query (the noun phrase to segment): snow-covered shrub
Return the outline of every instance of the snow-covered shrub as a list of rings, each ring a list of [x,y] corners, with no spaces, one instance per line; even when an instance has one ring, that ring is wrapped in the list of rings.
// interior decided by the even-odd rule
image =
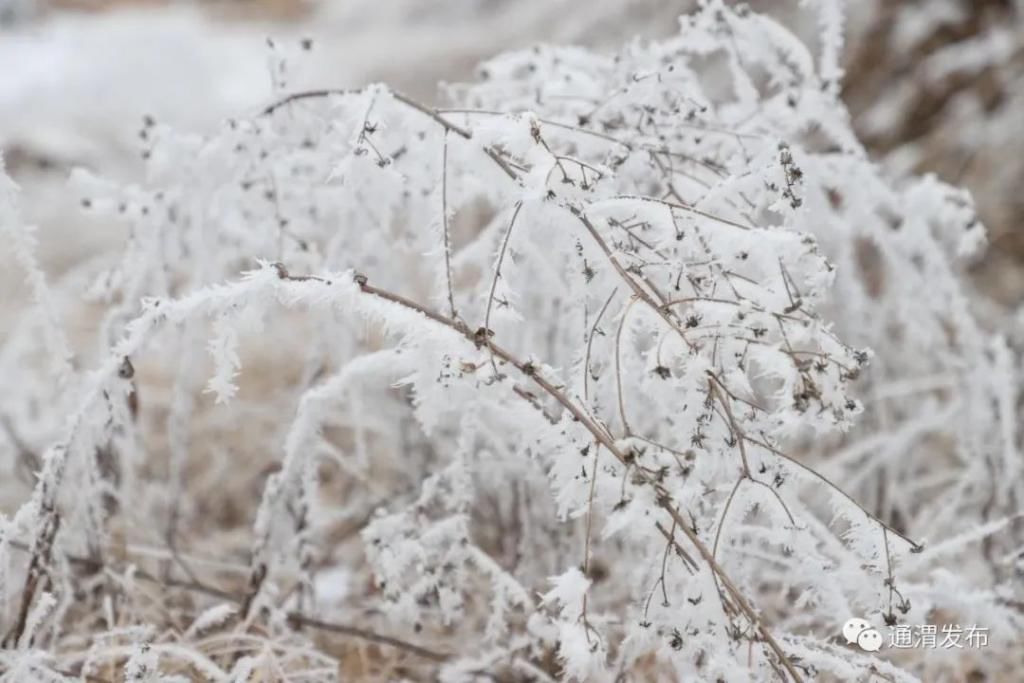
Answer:
[[[188,135],[147,119],[139,130],[149,175],[133,186],[78,172],[70,185],[86,211],[129,228],[123,253],[85,264],[57,286],[81,295],[99,312],[97,356],[70,346],[7,183],[0,216],[40,304],[4,346],[0,367],[11,387],[0,398],[12,460],[28,471],[22,505],[0,528],[6,669],[40,676],[115,675],[131,680],[400,678],[565,680],[931,680],[956,666],[993,672],[1005,662],[973,652],[899,651],[888,659],[847,646],[838,636],[851,615],[890,625],[956,620],[988,627],[992,646],[1006,648],[1022,627],[991,539],[1017,510],[1016,359],[975,324],[952,264],[984,239],[965,196],[928,178],[894,186],[866,157],[837,98],[842,15],[821,2],[822,50],[814,56],[779,23],[710,1],[669,41],[631,44],[615,57],[549,46],[505,55],[481,66],[477,83],[448,87],[449,107],[437,110],[385,87],[292,93],[208,136]],[[987,543],[989,570],[955,571],[978,554],[970,543]],[[273,59],[275,84],[283,89],[294,60]]]

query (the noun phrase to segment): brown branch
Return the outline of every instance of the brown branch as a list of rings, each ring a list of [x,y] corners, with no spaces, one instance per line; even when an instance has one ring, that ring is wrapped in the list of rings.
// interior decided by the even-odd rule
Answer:
[[[294,610],[286,614],[287,620],[293,624],[353,637],[362,640],[392,647],[435,662],[444,662],[451,658],[451,654],[434,650],[390,636],[359,627],[320,619]],[[134,567],[131,577],[156,585],[181,589],[202,594],[239,605],[244,602],[245,597],[210,585],[195,579],[183,580],[171,578],[163,579],[140,568]],[[69,563],[85,568],[88,572],[96,574],[105,568],[102,564],[90,558],[69,555],[65,557]],[[26,544],[11,540],[10,547],[26,552],[30,550]]]
[[[289,622],[323,631],[341,634],[367,641],[396,648],[438,663],[446,661],[452,657],[449,653],[438,652],[394,637],[381,634],[361,628],[322,620],[295,612],[291,612],[286,616]]]
[[[357,282],[361,291],[412,310],[456,332],[474,345],[488,347],[492,353],[514,367],[531,380],[562,406],[603,446],[623,465],[628,465],[630,459],[617,446],[613,438],[557,387],[537,371],[534,364],[522,361],[494,341],[492,336],[476,334],[462,322],[448,318],[400,295],[369,285],[364,276],[357,276]],[[761,620],[752,606],[721,566],[694,529],[689,526],[674,506],[671,494],[641,470],[635,475],[642,483],[652,486],[657,495],[657,503],[670,517],[696,549],[703,560],[724,587],[732,600],[756,629],[767,646],[776,657],[795,683],[802,683],[802,678],[769,629]],[[588,229],[593,229],[587,220]]]
[[[360,94],[364,91],[356,89],[320,89],[293,93],[268,105],[260,112],[260,116],[269,116],[279,109],[298,101],[309,99],[320,99],[332,96],[351,95]]]
[[[902,539],[910,545],[912,551],[919,552],[924,546],[916,542],[904,534],[891,527],[866,509],[852,497],[827,477],[811,467],[802,463],[792,456],[778,449],[763,441],[759,440],[741,432],[740,438],[763,448],[795,465],[823,482],[830,488],[838,493],[859,509],[863,514],[886,530]]]
[[[723,508],[716,530],[712,547],[712,556],[717,559],[717,553],[721,536],[726,520],[728,514],[735,496],[744,480],[748,478],[747,476],[741,476],[737,480],[732,488]],[[717,578],[713,576],[716,588],[725,608],[725,597],[722,593],[722,590]]]
[[[2,643],[3,647],[14,648],[18,645],[26,627],[31,607],[36,595],[36,590],[41,580],[47,574],[55,540],[61,521],[60,513],[54,507],[48,507],[49,503],[44,502],[40,515],[44,523],[39,534],[35,537],[29,550],[31,557],[26,573],[26,580],[23,588],[16,621],[4,638]]]
[[[655,198],[636,195],[624,195],[609,196],[606,200],[623,200],[627,199],[632,200],[659,204],[673,209],[677,209],[707,218],[711,220],[743,230],[749,230],[753,227],[712,214],[696,208],[688,204],[683,204]]]
[[[452,319],[458,318],[454,300],[451,260],[451,251],[447,195],[448,138],[448,132],[446,128],[443,138],[442,186],[441,190],[442,198],[442,225],[444,248],[445,270],[448,302]]]
[[[506,252],[516,220],[522,207],[522,201],[518,201],[516,205],[507,230],[504,237],[497,261],[494,277],[492,281],[487,303],[483,328],[490,329],[490,316],[497,286],[498,281],[501,276],[501,270]]]
[[[388,90],[394,100],[412,109],[425,115],[440,125],[446,130],[453,132],[467,140],[472,139],[472,133],[464,128],[453,123],[444,117],[436,110],[396,91]],[[365,90],[357,89],[320,89],[293,93],[265,107],[261,112],[260,116],[267,116],[285,106],[298,101],[309,99],[316,99],[337,96],[362,94]],[[486,147],[482,150],[489,157],[501,168],[504,173],[514,180],[518,180],[518,175],[504,159],[492,148]]]
[[[601,320],[611,302],[618,290],[617,286],[609,296],[600,310],[592,326],[587,339],[587,346],[584,364],[584,400],[589,406],[589,389],[590,367],[590,360],[593,340]]]
[[[594,225],[581,210],[571,207],[566,207],[585,227],[618,274],[630,287],[639,299],[643,301],[676,332],[692,351],[696,347],[689,341],[684,331],[663,306],[654,301],[650,293],[646,290],[624,269]]]
[[[625,308],[622,313],[616,333],[615,344],[615,363],[616,383],[618,406],[624,432],[627,436],[631,436],[633,432],[627,420],[623,393],[621,359],[621,339],[628,315],[633,305],[638,301],[638,297],[634,296]]]
[[[725,411],[728,419],[730,430],[738,445],[742,461],[743,475],[746,478],[751,478],[751,472],[745,446],[744,439],[742,438],[743,432],[740,428],[735,418],[732,410],[730,401],[726,399],[719,388],[720,380],[710,371],[708,371],[710,389],[715,395]]]

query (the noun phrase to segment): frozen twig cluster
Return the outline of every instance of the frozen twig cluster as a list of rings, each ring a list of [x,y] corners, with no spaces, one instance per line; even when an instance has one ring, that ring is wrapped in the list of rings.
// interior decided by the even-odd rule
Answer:
[[[73,354],[7,182],[0,215],[39,305],[2,350],[3,372],[14,380],[0,403],[13,455],[36,475],[19,510],[0,527],[0,591],[8,675],[109,680],[331,680],[346,677],[599,681],[623,677],[716,680],[915,680],[929,671],[922,655],[893,662],[842,646],[835,636],[849,615],[877,616],[891,625],[945,615],[990,625],[994,644],[1006,644],[1021,627],[1016,600],[1004,587],[1012,526],[1019,493],[1014,355],[975,324],[953,264],[984,241],[966,196],[927,178],[896,190],[867,159],[837,98],[842,19],[834,3],[819,2],[824,46],[816,57],[778,23],[710,1],[668,42],[631,45],[615,58],[573,49],[537,48],[483,64],[477,83],[449,87],[450,106],[439,110],[384,87],[292,93],[206,138],[178,133],[148,119],[139,132],[148,166],[146,182],[125,186],[80,172],[71,181],[84,209],[130,226],[123,254],[84,265],[59,286],[83,292],[101,314],[97,362]],[[985,542],[981,575],[959,575],[947,566]],[[934,491],[943,491],[947,517],[931,508]],[[948,426],[964,410],[971,424]]]

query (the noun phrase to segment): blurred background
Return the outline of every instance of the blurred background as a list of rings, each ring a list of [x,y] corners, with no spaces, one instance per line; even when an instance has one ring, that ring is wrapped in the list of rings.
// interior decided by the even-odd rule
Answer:
[[[693,6],[688,0],[313,0],[0,0],[0,144],[10,174],[22,188],[22,207],[27,221],[38,226],[44,268],[53,279],[122,237],[114,226],[98,224],[83,214],[64,184],[74,165],[118,179],[139,178],[143,168],[140,130],[145,116],[200,134],[230,116],[249,114],[280,91],[316,87],[343,87],[383,80],[422,99],[437,100],[437,81],[472,78],[474,65],[497,52],[542,42],[573,43],[612,50],[630,39],[659,38],[677,30],[677,16]],[[975,285],[1002,311],[1014,309],[1024,298],[1024,63],[1024,0],[859,0],[848,5],[844,95],[859,134],[876,159],[896,172],[933,173],[972,192],[992,241],[986,256],[971,266]],[[814,41],[814,18],[795,0],[767,0],[756,4]],[[16,311],[22,275],[0,259],[0,330],[7,330]],[[287,60],[290,70],[271,79],[271,65]]]

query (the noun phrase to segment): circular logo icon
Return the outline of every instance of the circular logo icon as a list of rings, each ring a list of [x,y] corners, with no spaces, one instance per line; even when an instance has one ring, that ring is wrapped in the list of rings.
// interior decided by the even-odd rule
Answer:
[[[846,640],[847,644],[855,644],[863,650],[869,652],[876,652],[880,650],[882,645],[882,635],[867,621],[860,618],[850,618],[845,623],[842,629],[843,636]]]

